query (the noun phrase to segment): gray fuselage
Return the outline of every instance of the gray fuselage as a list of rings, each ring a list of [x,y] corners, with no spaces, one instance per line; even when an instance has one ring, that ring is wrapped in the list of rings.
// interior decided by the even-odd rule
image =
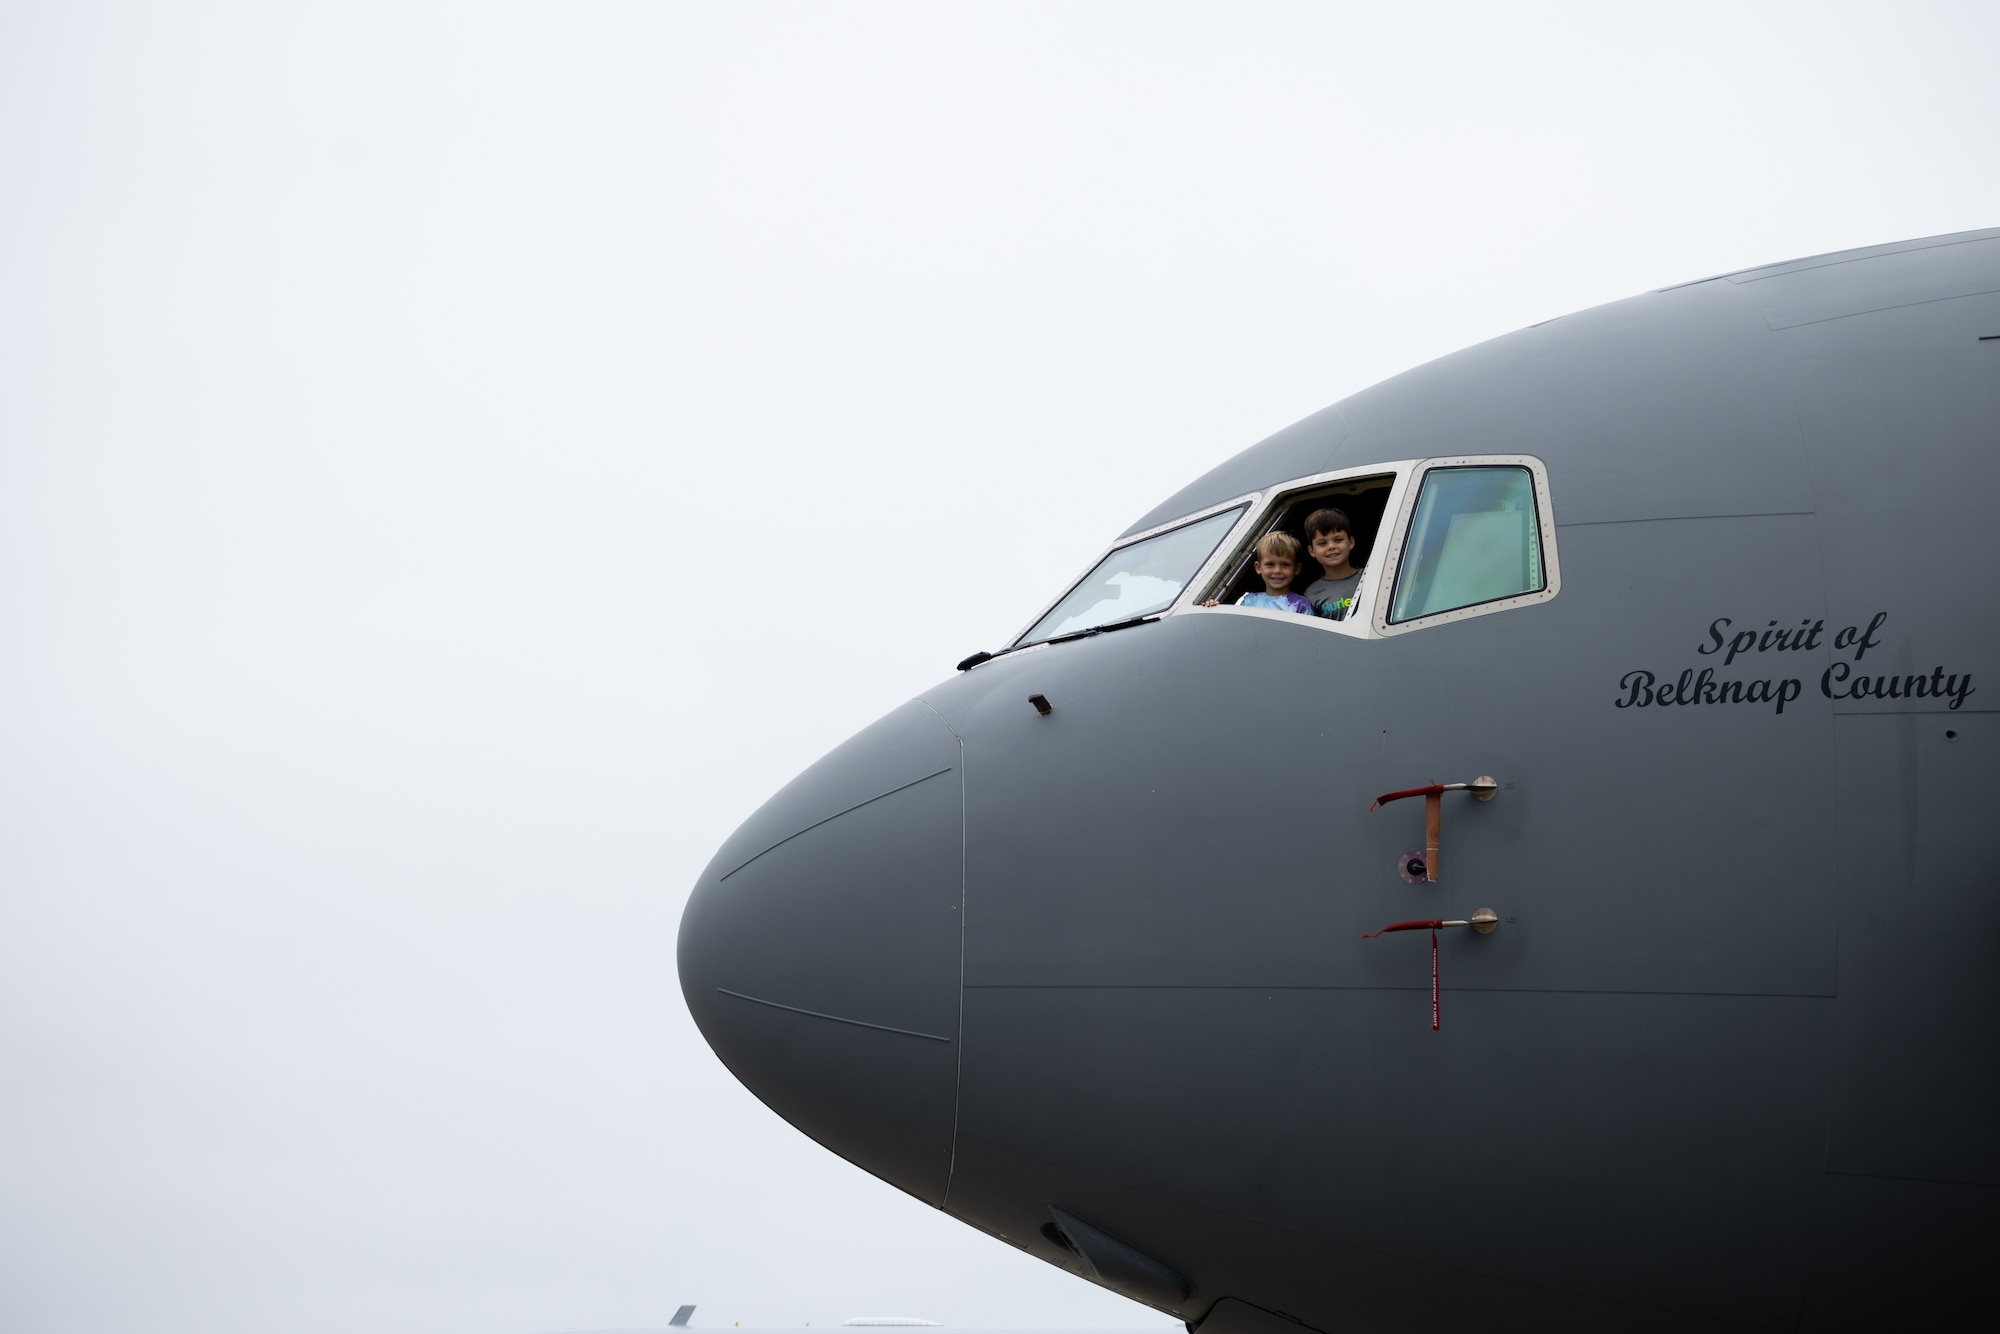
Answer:
[[[2000,230],[1823,256],[1669,288],[1522,330],[1390,379],[1241,452],[1139,521],[1118,544],[1240,500],[1242,517],[1169,607],[1136,623],[1004,653],[960,672],[835,750],[774,797],[722,846],[688,902],[677,956],[686,1002],[716,1053],[759,1098],[828,1148],[978,1229],[1221,1334],[1241,1330],[1831,1328],[1916,1319],[1971,1291],[2000,1232],[2000,842],[1988,813],[1999,734]],[[1397,545],[1433,461],[1533,460],[1551,575],[1538,595],[1428,623],[1387,620]],[[1357,614],[1347,622],[1196,605],[1289,497],[1371,473],[1383,481]],[[1425,840],[1423,800],[1369,807],[1383,792],[1495,776],[1494,800],[1445,793],[1435,884],[1398,873]],[[1465,919],[1483,907],[1500,927],[1439,932],[1440,1026],[1432,1031],[1431,945],[1424,930],[1362,938],[1396,920]]]

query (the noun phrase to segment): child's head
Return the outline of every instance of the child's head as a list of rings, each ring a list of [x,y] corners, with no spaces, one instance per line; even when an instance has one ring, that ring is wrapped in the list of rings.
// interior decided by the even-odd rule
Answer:
[[[1300,548],[1297,539],[1282,531],[1273,531],[1261,537],[1256,544],[1256,571],[1263,580],[1266,592],[1274,595],[1288,592],[1298,571]]]
[[[1305,522],[1310,554],[1331,577],[1336,570],[1347,571],[1355,543],[1350,521],[1344,512],[1336,508],[1323,508],[1313,512]]]

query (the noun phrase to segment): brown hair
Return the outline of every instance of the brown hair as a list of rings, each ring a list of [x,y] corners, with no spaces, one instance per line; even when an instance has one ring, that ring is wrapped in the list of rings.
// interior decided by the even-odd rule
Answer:
[[[1292,535],[1281,530],[1275,530],[1262,536],[1256,544],[1255,550],[1259,561],[1275,558],[1288,560],[1295,565],[1299,564],[1300,543]]]
[[[1313,512],[1306,521],[1305,530],[1309,541],[1328,533],[1345,532],[1354,537],[1353,529],[1347,515],[1339,508],[1323,508]]]

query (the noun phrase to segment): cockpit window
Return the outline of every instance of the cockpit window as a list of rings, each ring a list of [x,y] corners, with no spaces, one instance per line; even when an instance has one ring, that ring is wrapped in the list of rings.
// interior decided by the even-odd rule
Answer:
[[[1543,590],[1547,587],[1533,477],[1525,467],[1433,467],[1425,477],[1402,557],[1387,621],[1393,624]]]
[[[1331,511],[1343,516],[1352,539],[1347,561],[1357,574],[1369,564],[1397,475],[1390,473],[1320,479],[1275,494],[1259,521],[1249,528],[1201,597],[1225,605],[1240,605],[1245,594],[1265,591],[1265,586],[1255,569],[1256,541],[1268,532],[1287,532],[1299,545],[1298,568],[1292,591],[1304,594],[1321,579],[1325,571],[1311,556],[1312,535],[1307,524],[1315,513]],[[1355,593],[1351,584],[1344,592]]]
[[[1240,506],[1114,550],[1015,643],[1019,646],[1165,611],[1242,516],[1245,507]]]

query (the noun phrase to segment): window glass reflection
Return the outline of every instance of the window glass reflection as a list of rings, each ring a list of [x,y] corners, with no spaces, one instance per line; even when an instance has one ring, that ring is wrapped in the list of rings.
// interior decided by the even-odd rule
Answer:
[[[1027,644],[1166,610],[1242,515],[1243,506],[1115,550],[1109,554],[1017,643]]]
[[[1516,467],[1434,469],[1426,475],[1399,572],[1389,620],[1399,622],[1540,590],[1545,586],[1532,477],[1528,470]]]

